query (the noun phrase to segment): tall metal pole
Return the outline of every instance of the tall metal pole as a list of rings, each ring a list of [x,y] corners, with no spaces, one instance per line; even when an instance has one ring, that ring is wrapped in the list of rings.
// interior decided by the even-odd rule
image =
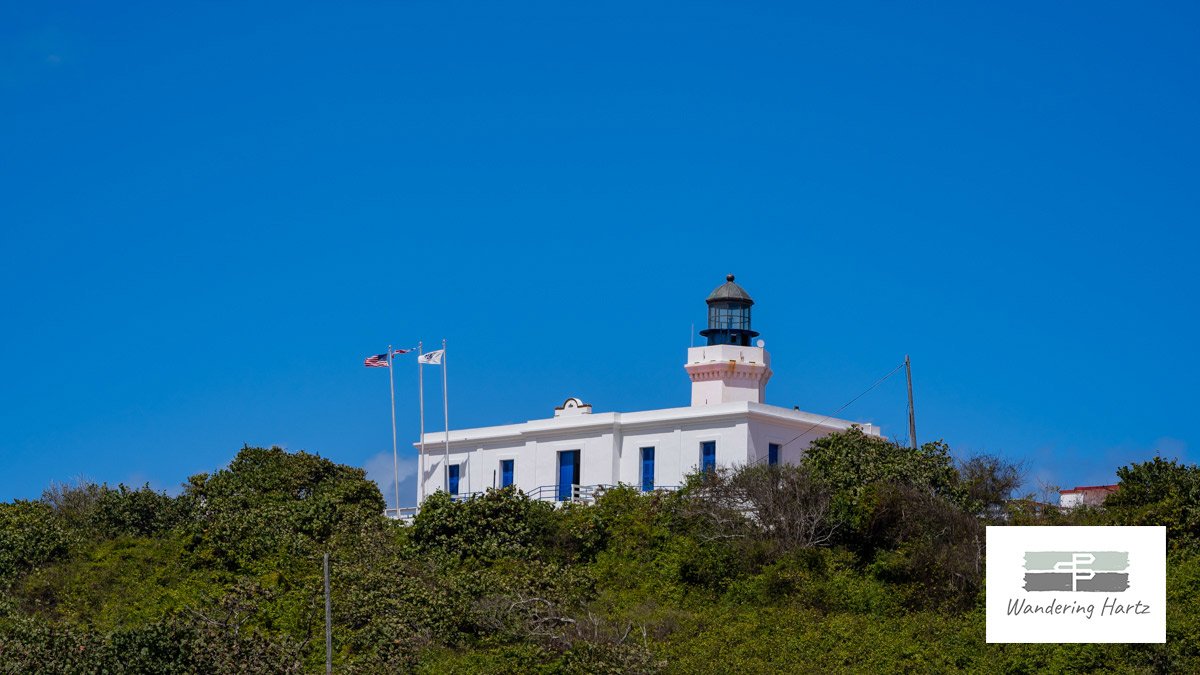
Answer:
[[[332,675],[332,648],[331,615],[330,579],[329,554],[326,552],[323,559],[324,567],[325,620],[325,639],[326,661],[326,671],[327,675]]]
[[[394,503],[397,519],[399,516],[399,492],[398,459],[395,403],[394,380],[394,366],[393,362],[394,356],[392,345],[388,345],[388,354],[389,381],[391,397],[391,415],[393,439],[394,483],[394,495],[395,499]]]
[[[911,366],[909,357],[906,353],[904,365],[906,370],[907,382],[909,423],[909,433],[911,446],[914,450],[918,447],[917,442],[915,422],[915,411],[913,399],[912,381]]]
[[[418,482],[419,486],[418,507],[423,500],[425,495],[425,438],[424,415],[423,392],[423,364],[420,357],[423,352],[423,343],[419,341],[418,350],[417,366],[419,378],[419,400],[420,422],[420,459],[419,464],[420,476]]]
[[[442,354],[441,363],[443,371],[443,393],[445,432],[444,468],[445,484],[446,493],[449,493],[448,477],[449,459],[449,439],[448,406],[447,379],[446,372],[447,367],[446,340],[442,339]]]

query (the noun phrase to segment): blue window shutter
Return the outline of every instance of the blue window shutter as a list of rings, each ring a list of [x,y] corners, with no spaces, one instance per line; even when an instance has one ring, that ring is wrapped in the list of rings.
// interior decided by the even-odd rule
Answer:
[[[514,481],[514,460],[501,460],[501,487],[506,487],[512,485]]]
[[[459,494],[460,472],[460,465],[449,465],[449,488],[451,496],[455,496]]]
[[[704,472],[713,472],[716,468],[716,441],[705,441],[701,443],[701,470]]]
[[[558,497],[559,501],[569,501],[573,495],[572,487],[580,482],[579,449],[559,452],[559,468]]]
[[[642,462],[641,469],[641,485],[643,491],[653,491],[654,485],[655,447],[643,447],[641,450],[641,458]]]
[[[772,443],[769,444],[768,461],[769,465],[777,465],[779,461],[780,444]]]

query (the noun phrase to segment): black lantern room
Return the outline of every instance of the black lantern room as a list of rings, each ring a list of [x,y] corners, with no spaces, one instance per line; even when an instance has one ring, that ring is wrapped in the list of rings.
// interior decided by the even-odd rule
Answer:
[[[726,276],[727,282],[715,289],[707,298],[708,312],[708,328],[699,333],[708,339],[707,345],[722,345],[751,346],[751,340],[760,334],[751,329],[751,308],[754,302],[742,287],[734,282],[734,275],[730,274]]]

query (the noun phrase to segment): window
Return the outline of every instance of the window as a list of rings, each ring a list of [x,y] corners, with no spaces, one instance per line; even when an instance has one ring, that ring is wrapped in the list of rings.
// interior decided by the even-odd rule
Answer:
[[[709,329],[738,330],[749,330],[751,322],[750,314],[751,310],[749,306],[744,306],[739,302],[726,302],[722,303],[715,303],[709,307]]]
[[[716,471],[716,441],[705,441],[701,443],[701,471],[707,473]]]
[[[573,487],[580,483],[580,450],[570,450],[559,452],[559,477],[557,493],[558,501],[570,501],[574,495]]]
[[[449,492],[451,496],[456,496],[459,494],[460,474],[461,465],[456,464],[448,466],[448,474]]]
[[[514,481],[514,460],[510,459],[500,461],[500,487],[506,487],[512,485]]]
[[[772,466],[779,464],[779,456],[781,445],[777,443],[770,443],[768,447],[768,464]]]
[[[643,491],[652,491],[654,487],[654,471],[655,451],[655,447],[643,447],[641,450],[641,486]]]

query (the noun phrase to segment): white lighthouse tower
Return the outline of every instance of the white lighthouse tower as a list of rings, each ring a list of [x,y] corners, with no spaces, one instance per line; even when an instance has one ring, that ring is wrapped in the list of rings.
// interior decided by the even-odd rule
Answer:
[[[725,283],[714,290],[706,300],[708,307],[708,328],[699,334],[707,338],[707,346],[689,348],[685,369],[692,382],[691,406],[701,406],[743,401],[757,403],[765,403],[765,387],[772,374],[769,355],[759,339],[756,346],[751,346],[751,341],[760,334],[751,328],[751,308],[754,302],[746,291],[736,283],[734,275],[729,274]]]

